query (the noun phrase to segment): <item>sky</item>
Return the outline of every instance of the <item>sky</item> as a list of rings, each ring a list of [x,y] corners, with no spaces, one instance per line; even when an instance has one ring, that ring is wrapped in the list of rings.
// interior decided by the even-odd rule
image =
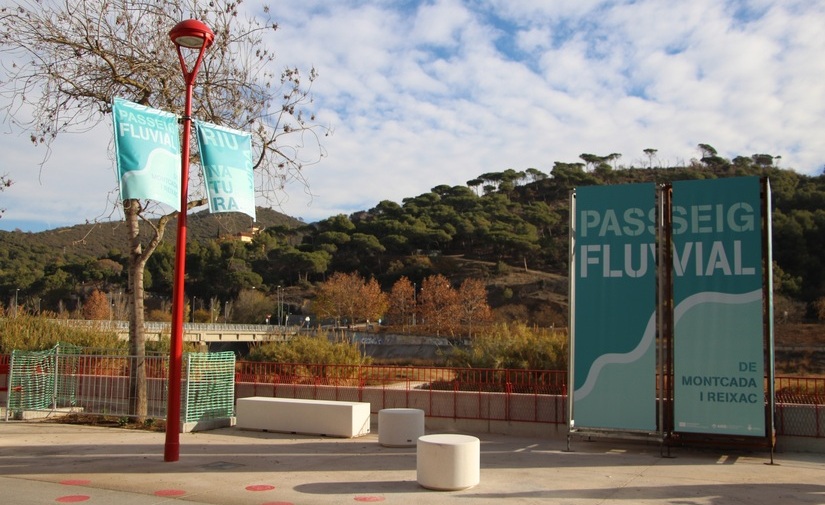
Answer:
[[[292,184],[276,197],[281,203],[280,211],[308,222],[373,208],[384,199],[400,203],[440,185],[462,185],[484,173],[534,168],[550,175],[554,162],[580,162],[580,154],[621,154],[618,166],[681,165],[701,156],[698,144],[710,144],[725,158],[763,153],[779,157],[778,166],[808,175],[822,175],[825,157],[825,2],[802,0],[690,0],[611,0],[276,0],[269,9],[281,28],[269,40],[281,67],[315,68],[319,75],[312,89],[317,122],[331,129],[332,135],[322,138],[325,158],[303,169],[308,185]],[[0,229],[34,231],[120,217],[109,124],[59,137],[48,153],[6,122],[0,125],[1,172],[15,183],[0,194]],[[261,9],[258,0],[243,3],[249,10]],[[656,149],[653,161],[643,150]]]

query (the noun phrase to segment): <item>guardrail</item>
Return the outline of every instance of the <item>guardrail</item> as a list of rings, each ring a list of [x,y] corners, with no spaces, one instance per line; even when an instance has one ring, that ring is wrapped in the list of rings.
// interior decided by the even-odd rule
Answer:
[[[238,361],[235,368],[235,397],[266,396],[370,402],[374,414],[383,408],[404,407],[421,408],[431,417],[495,421],[518,421],[562,425],[567,422],[567,372],[556,370],[524,370],[368,365],[315,365]],[[776,399],[776,435],[825,438],[825,377],[778,376],[775,383]],[[0,386],[6,386],[7,380],[9,355],[0,355]],[[83,370],[90,375],[107,375],[111,372]]]
[[[428,418],[538,423],[561,425],[566,423],[566,371],[550,370],[523,370],[365,365],[307,365],[243,361],[236,363],[236,397],[259,396],[366,402],[370,403],[372,414],[386,408],[417,408],[423,410]]]
[[[496,421],[521,421],[564,425],[567,421],[567,372],[556,370],[469,369],[465,368],[334,365],[303,365],[238,361],[236,365],[236,393],[237,397],[258,395],[267,396],[369,401],[374,413],[385,407],[407,407],[423,409],[428,417],[442,417]],[[776,376],[776,427],[778,435],[825,438],[825,378],[812,377]]]
[[[775,393],[777,403],[803,404],[812,405],[825,405],[825,377],[807,377],[785,376],[779,376],[775,378]]]

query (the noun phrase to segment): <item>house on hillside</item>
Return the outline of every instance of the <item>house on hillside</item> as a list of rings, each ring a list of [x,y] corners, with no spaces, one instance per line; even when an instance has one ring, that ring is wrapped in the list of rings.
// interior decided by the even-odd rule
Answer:
[[[258,235],[262,231],[261,227],[253,226],[246,231],[239,232],[232,235],[226,235],[222,237],[222,240],[236,240],[245,243],[251,243],[256,235]]]

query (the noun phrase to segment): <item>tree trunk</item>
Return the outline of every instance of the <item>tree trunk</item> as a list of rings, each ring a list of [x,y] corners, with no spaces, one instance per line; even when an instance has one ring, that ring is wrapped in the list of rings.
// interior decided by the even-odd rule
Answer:
[[[127,296],[129,311],[129,351],[134,360],[130,370],[130,415],[140,422],[144,421],[148,415],[147,394],[147,383],[145,343],[144,276],[145,266],[149,258],[162,240],[166,224],[176,213],[166,215],[159,218],[156,223],[144,219],[141,213],[144,209],[139,200],[131,199],[123,202],[129,246]],[[144,229],[150,229],[151,236],[143,245],[140,235],[141,229],[140,224],[142,220],[145,225]]]
[[[129,244],[128,281],[127,296],[129,309],[129,353],[133,360],[130,367],[130,402],[129,413],[140,422],[144,421],[148,414],[147,396],[146,365],[145,361],[144,292],[143,278],[145,262],[139,235],[139,219],[140,205],[137,200],[126,200],[124,206]]]

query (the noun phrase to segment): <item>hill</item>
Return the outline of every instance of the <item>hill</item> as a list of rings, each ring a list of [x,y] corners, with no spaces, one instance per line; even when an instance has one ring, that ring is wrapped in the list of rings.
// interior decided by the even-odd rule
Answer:
[[[586,163],[555,163],[549,175],[533,169],[486,173],[462,186],[436,185],[428,192],[396,202],[380,201],[372,208],[307,224],[270,210],[259,209],[259,225],[263,230],[252,243],[216,239],[247,231],[253,222],[241,214],[212,215],[203,212],[190,216],[186,294],[196,300],[224,304],[237,300],[240,293],[254,289],[261,294],[289,288],[291,298],[285,302],[295,311],[306,311],[313,286],[335,272],[357,272],[365,278],[375,277],[386,291],[402,276],[419,286],[426,277],[439,272],[458,285],[467,276],[486,280],[490,304],[503,318],[541,325],[566,325],[569,209],[570,190],[581,186],[646,182],[662,184],[676,180],[703,179],[746,175],[769,177],[773,191],[773,226],[776,297],[788,322],[816,322],[818,301],[825,296],[825,183],[825,176],[805,176],[774,166],[770,155],[741,156],[729,161],[710,155],[681,167],[618,168],[594,155],[582,155]],[[125,285],[124,223],[106,223],[63,228],[38,233],[0,232],[0,301],[24,294],[26,302],[54,310],[68,300],[82,300],[92,288],[117,293]],[[170,293],[174,252],[174,223],[170,223],[164,244],[150,257],[144,278],[149,296],[162,301]]]
[[[30,248],[50,251],[77,257],[103,257],[113,252],[125,249],[126,229],[124,221],[106,222],[90,223],[58,228],[35,233],[16,231],[0,231],[0,247],[12,249],[16,245],[24,244]],[[256,211],[257,219],[254,223],[249,216],[238,213],[211,214],[206,210],[191,214],[187,220],[187,237],[189,241],[202,242],[226,236],[232,236],[248,231],[253,227],[266,228],[276,226],[291,228],[302,226],[303,222],[271,209],[258,207]],[[163,240],[168,243],[175,243],[176,222],[171,221]]]
[[[542,326],[566,326],[568,313],[569,207],[570,191],[580,186],[648,182],[663,184],[676,180],[703,179],[746,175],[769,177],[773,194],[773,241],[777,368],[782,373],[825,374],[825,254],[825,175],[806,176],[774,166],[770,155],[741,156],[729,161],[710,155],[681,167],[616,168],[592,155],[581,155],[586,163],[555,163],[549,175],[534,169],[486,173],[462,186],[436,185],[428,192],[396,202],[380,201],[372,208],[307,224],[269,209],[258,209],[259,232],[253,242],[226,239],[251,229],[252,219],[240,214],[192,214],[188,221],[186,296],[204,317],[212,317],[214,306],[226,309],[251,291],[263,297],[260,305],[235,322],[259,321],[277,305],[289,314],[310,313],[315,286],[335,272],[357,272],[365,278],[375,277],[385,291],[403,276],[420,289],[425,277],[441,273],[456,287],[466,278],[482,279],[487,286],[488,302],[500,319]],[[18,302],[29,310],[57,310],[77,308],[94,288],[110,294],[113,307],[126,286],[125,224],[98,222],[36,233],[0,232],[0,303],[7,307]],[[144,279],[151,308],[166,312],[173,275],[175,223],[171,222],[163,243],[147,262]]]
[[[451,279],[454,284],[459,284],[466,278],[484,279],[488,294],[488,302],[501,319],[526,321],[541,326],[566,326],[568,310],[568,275],[526,269],[522,267],[509,266],[494,262],[469,259],[463,256],[444,256],[432,259],[432,268],[435,273],[440,273]]]

